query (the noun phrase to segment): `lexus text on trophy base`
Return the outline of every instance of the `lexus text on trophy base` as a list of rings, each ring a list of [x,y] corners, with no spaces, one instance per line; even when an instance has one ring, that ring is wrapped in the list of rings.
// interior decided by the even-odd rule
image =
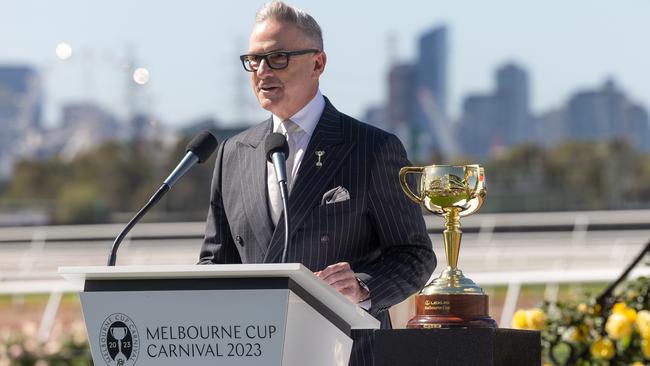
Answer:
[[[496,328],[496,322],[489,316],[488,297],[481,288],[463,274],[457,267],[462,233],[460,222],[460,218],[477,212],[483,204],[486,193],[485,175],[482,167],[478,165],[453,166],[445,165],[432,165],[424,167],[405,167],[400,170],[400,181],[404,191],[410,199],[422,205],[429,211],[445,219],[445,229],[443,233],[446,257],[448,265],[439,277],[426,286],[416,297],[416,316],[408,322],[407,328],[489,327]],[[413,192],[408,185],[406,180],[407,174],[420,174],[419,195]]]

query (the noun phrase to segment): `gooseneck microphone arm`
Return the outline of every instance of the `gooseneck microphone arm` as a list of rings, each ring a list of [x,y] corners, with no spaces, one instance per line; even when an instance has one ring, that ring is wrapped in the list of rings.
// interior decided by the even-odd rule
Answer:
[[[149,210],[152,207],[169,191],[171,187],[167,184],[163,184],[157,191],[149,200],[145,206],[133,217],[115,239],[112,246],[111,253],[109,257],[107,265],[110,266],[114,266],[116,261],[117,253],[119,247],[124,238],[130,231],[140,220]]]
[[[288,208],[288,190],[287,183],[286,160],[289,154],[289,149],[287,141],[284,135],[277,133],[272,133],[265,139],[265,148],[267,159],[273,164],[278,182],[283,207],[284,227],[284,245],[282,255],[281,263],[286,263],[286,259],[290,230]]]
[[[216,148],[218,143],[215,137],[209,131],[204,131],[191,140],[186,149],[186,155],[147,203],[128,223],[115,239],[113,243],[111,251],[107,264],[109,266],[114,266],[116,261],[118,248],[125,237],[130,231],[140,220],[171,188],[194,164],[205,162]]]
[[[282,259],[281,263],[286,263],[286,256],[288,245],[289,233],[289,228],[290,228],[289,224],[288,207],[288,193],[287,180],[279,182],[282,202],[283,207],[284,227],[284,233],[285,231],[284,239],[284,243],[282,255]]]
[[[282,201],[283,205],[284,217],[284,225],[285,233],[283,250],[282,255],[282,263],[286,263],[287,248],[288,248],[289,231],[290,225],[289,227],[288,206],[288,193],[287,184],[285,181],[281,190]]]

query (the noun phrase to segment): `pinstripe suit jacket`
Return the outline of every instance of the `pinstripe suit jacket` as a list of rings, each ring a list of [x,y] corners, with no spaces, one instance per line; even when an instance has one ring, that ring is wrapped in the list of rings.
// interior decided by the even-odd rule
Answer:
[[[399,184],[398,171],[403,166],[410,165],[402,145],[395,136],[360,122],[337,111],[326,98],[326,106],[309,143],[289,198],[290,238],[286,262],[298,262],[315,272],[337,262],[349,262],[358,277],[370,288],[371,314],[380,320],[383,328],[391,327],[387,309],[422,288],[435,267],[436,261],[420,209],[405,196]],[[211,201],[207,219],[206,232],[199,263],[271,263],[280,261],[283,248],[283,215],[275,228],[270,218],[267,197],[266,161],[263,141],[273,127],[270,119],[222,143],[218,150],[212,184]],[[372,365],[372,338],[369,332],[355,333],[351,365]],[[323,193],[338,186],[346,188],[350,195],[350,200],[321,205]],[[318,149],[326,152],[321,158],[322,166],[316,166]]]

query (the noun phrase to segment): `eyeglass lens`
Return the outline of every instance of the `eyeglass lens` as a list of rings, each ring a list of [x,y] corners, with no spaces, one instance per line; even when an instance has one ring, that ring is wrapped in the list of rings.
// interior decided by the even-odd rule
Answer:
[[[257,70],[261,63],[262,59],[265,59],[267,63],[270,67],[274,69],[285,68],[288,63],[288,54],[283,52],[278,52],[265,55],[250,55],[246,57],[245,61],[249,69],[253,70]]]

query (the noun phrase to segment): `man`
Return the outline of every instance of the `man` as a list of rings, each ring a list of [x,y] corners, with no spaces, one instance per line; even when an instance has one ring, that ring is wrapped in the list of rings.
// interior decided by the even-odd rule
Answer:
[[[435,267],[436,261],[419,207],[408,200],[400,187],[398,173],[400,168],[409,164],[403,147],[396,137],[341,113],[319,92],[319,79],[325,68],[327,58],[324,51],[320,27],[309,14],[280,2],[271,2],[257,13],[248,53],[241,58],[245,70],[250,72],[252,87],[262,107],[272,113],[271,118],[224,142],[218,149],[212,185],[211,203],[207,219],[206,235],[200,256],[200,263],[271,263],[281,261],[284,233],[282,210],[274,169],[265,158],[264,139],[271,132],[285,133],[290,149],[287,165],[289,192],[288,214],[291,222],[287,262],[300,262],[353,302],[359,304],[380,320],[383,328],[391,327],[387,309],[422,288]],[[354,342],[350,365],[372,365],[372,337],[366,332],[353,332]]]

